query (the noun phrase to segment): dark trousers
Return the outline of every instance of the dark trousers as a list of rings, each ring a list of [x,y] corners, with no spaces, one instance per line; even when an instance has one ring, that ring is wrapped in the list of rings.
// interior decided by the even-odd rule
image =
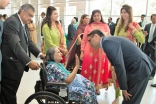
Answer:
[[[3,78],[2,76],[1,87],[1,93],[0,97],[1,101],[1,104],[17,104],[16,94],[20,83],[20,80],[14,80],[6,78]]]
[[[144,53],[149,56],[152,60],[154,63],[155,61],[155,51],[148,43],[144,51]],[[155,75],[156,69],[155,67],[151,73],[151,76],[154,77]],[[154,47],[154,46],[153,45],[153,47]]]
[[[133,96],[129,98],[131,99],[127,101],[126,100],[125,98],[122,103],[123,104],[140,104],[142,98],[146,88],[149,78],[150,77],[146,77],[146,78],[134,85],[130,87],[128,86],[129,87],[127,91],[129,93]]]

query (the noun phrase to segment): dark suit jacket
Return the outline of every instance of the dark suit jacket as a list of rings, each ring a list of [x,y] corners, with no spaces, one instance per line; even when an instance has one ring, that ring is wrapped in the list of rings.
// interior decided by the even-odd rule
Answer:
[[[1,45],[2,39],[1,36],[2,38],[3,28],[3,22],[4,21],[0,20],[0,51],[1,51]],[[1,52],[0,53],[0,64],[2,60],[2,57]],[[0,83],[1,81],[1,64],[0,66]],[[1,88],[1,83],[0,86]],[[1,91],[0,90],[0,92],[1,92]]]
[[[111,23],[110,25],[108,22],[108,27],[109,25],[111,35],[114,35],[115,29],[116,24],[112,22]]]
[[[74,27],[75,26],[71,23],[68,27],[68,34],[67,39],[69,40],[73,40],[76,30]]]
[[[142,22],[137,23],[141,26],[139,27],[142,27]]]
[[[144,29],[145,32],[146,30],[148,34],[145,38],[145,42],[143,47],[143,51],[144,51],[148,43],[148,40],[150,31],[151,23],[150,23],[146,25]],[[156,41],[156,27],[153,34],[153,39],[150,43],[149,42],[150,46],[154,47],[155,43],[153,42]]]
[[[2,41],[1,38],[3,31],[3,25],[4,21],[0,20],[0,45]]]
[[[102,38],[102,47],[104,50],[108,58],[113,66],[114,66],[119,84],[121,90],[127,90],[129,86],[130,87],[134,85],[142,80],[147,77],[150,76],[151,72],[154,68],[156,66],[152,60],[146,55],[133,43],[127,39],[122,37],[112,36],[114,37],[106,37]]]
[[[6,77],[15,80],[20,80],[23,74],[24,70],[28,71],[29,68],[27,67],[26,66],[27,63],[31,61],[31,60],[27,54],[29,52],[25,52],[27,51],[27,45],[28,47],[28,51],[32,53],[33,55],[37,57],[38,56],[40,52],[39,50],[33,43],[30,39],[29,36],[28,27],[26,27],[26,31],[28,36],[28,42],[26,42],[26,37],[25,37],[23,28],[19,18],[17,14],[15,14],[11,16],[6,20],[5,19],[4,26],[4,31],[2,37],[2,74],[3,72],[2,77]]]

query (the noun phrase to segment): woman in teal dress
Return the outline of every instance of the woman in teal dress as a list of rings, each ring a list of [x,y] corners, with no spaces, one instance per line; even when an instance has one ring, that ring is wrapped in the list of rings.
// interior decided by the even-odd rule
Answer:
[[[67,70],[65,68],[60,62],[62,59],[62,54],[58,48],[57,47],[53,47],[53,48],[48,49],[46,56],[46,60],[48,61],[48,65],[46,67],[47,78],[49,82],[64,82],[68,84],[69,92],[76,92],[81,94],[82,96],[82,104],[98,104],[94,87],[93,83],[89,81],[89,80],[85,78],[81,75],[80,74],[76,74],[78,70],[80,64],[77,54],[76,57],[76,65],[72,72],[70,72]],[[77,100],[79,99],[79,95],[77,94],[69,94],[69,99],[72,100]]]

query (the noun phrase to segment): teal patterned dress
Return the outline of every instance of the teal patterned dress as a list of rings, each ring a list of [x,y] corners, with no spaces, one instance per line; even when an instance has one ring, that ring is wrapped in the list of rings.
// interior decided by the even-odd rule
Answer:
[[[92,82],[85,78],[81,75],[80,74],[76,74],[76,76],[72,83],[71,82],[68,86],[69,90],[69,92],[75,92],[79,93],[83,96],[82,99],[82,104],[98,104],[96,95],[94,86]],[[46,71],[48,80],[50,82],[65,82],[66,79],[70,73],[69,71],[65,69],[65,68],[61,63],[59,64],[53,63],[55,62],[50,61],[46,67]],[[69,94],[70,101],[71,100],[79,100],[79,96],[76,94]]]

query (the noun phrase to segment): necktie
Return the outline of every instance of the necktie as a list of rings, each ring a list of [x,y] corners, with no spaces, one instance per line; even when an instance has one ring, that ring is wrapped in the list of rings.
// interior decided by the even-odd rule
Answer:
[[[29,57],[28,46],[28,37],[25,26],[23,26],[23,29],[26,41],[27,45],[27,48],[26,52],[28,55]]]
[[[149,36],[148,40],[149,44],[153,39],[153,37],[154,27],[155,27],[154,24],[151,24],[151,26]]]
[[[23,26],[23,29],[25,37],[27,43],[28,45],[28,36],[26,32],[25,26]]]

